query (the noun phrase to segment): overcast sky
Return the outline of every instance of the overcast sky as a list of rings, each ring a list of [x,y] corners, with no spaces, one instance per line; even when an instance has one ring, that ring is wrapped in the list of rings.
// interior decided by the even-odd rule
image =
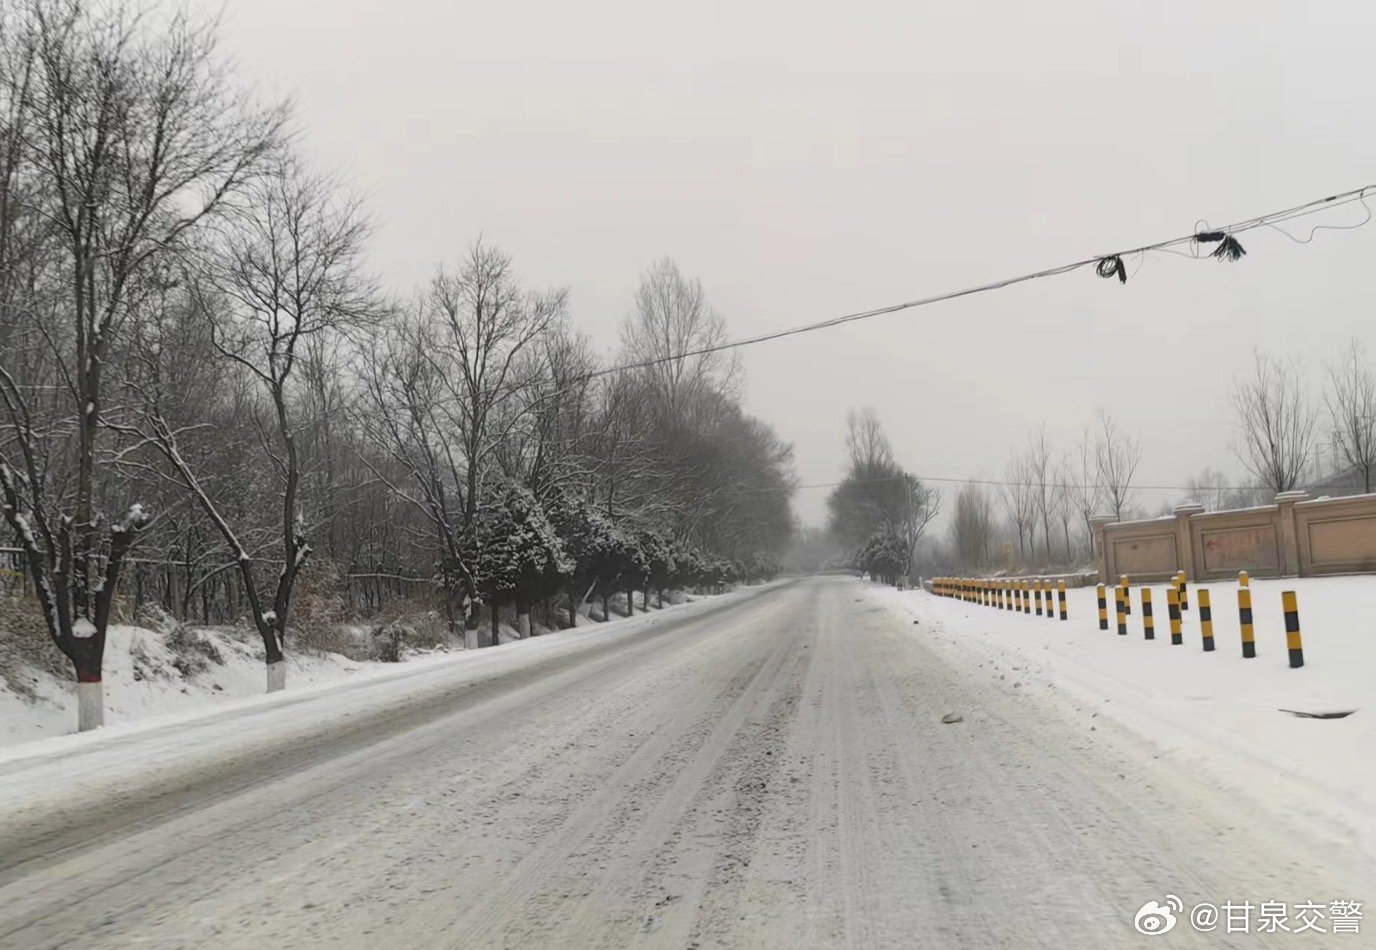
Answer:
[[[1375,181],[1376,3],[1089,3],[755,2],[558,2],[448,3],[405,0],[233,0],[223,10],[226,50],[264,94],[294,96],[306,152],[359,188],[377,224],[373,263],[393,288],[421,282],[480,234],[509,252],[529,283],[570,287],[573,319],[611,349],[642,269],[664,254],[700,280],[737,337],[912,298],[1190,232],[1202,217],[1214,226]],[[923,476],[998,477],[1011,447],[1040,424],[1067,446],[1101,406],[1143,440],[1142,483],[1179,484],[1205,465],[1241,472],[1231,453],[1230,387],[1256,347],[1299,355],[1314,375],[1356,334],[1371,346],[1373,228],[1320,234],[1305,246],[1267,230],[1242,237],[1248,256],[1235,266],[1163,255],[1130,260],[1126,287],[1087,272],[744,350],[748,407],[795,445],[801,482],[832,482],[842,474],[842,435],[847,407],[874,405],[906,466]],[[801,491],[796,507],[806,521],[822,519],[825,491]],[[1359,205],[1332,213],[1333,224],[1364,218]]]

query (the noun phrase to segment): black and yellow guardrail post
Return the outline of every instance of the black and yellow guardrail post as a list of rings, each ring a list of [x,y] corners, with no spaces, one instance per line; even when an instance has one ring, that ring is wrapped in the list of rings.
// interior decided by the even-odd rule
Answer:
[[[1023,579],[1020,584],[1022,599],[1022,612],[1026,615],[1031,615],[1031,591],[1029,581]]]
[[[1108,630],[1107,608],[1106,601],[1106,586],[1100,582],[1096,588],[1099,630]]]
[[[1254,635],[1252,603],[1248,572],[1241,571],[1238,580],[1239,586],[1237,594],[1242,651],[1243,658],[1256,658],[1256,649]]]
[[[1055,611],[1053,602],[1055,585],[1049,578],[1044,581],[1045,599],[1045,616],[1049,619],[1055,619]]]
[[[1131,600],[1128,574],[1120,575],[1119,585],[1122,591],[1125,613],[1131,615]]]
[[[1173,584],[1167,588],[1167,600],[1171,641],[1171,645],[1183,645],[1183,639],[1181,628],[1181,616],[1179,604],[1179,588]]]
[[[1040,579],[1033,579],[1032,584],[1034,588],[1035,610],[1035,615],[1040,617],[1043,613],[1042,596],[1043,581]]]
[[[1123,636],[1127,636],[1126,605],[1125,587],[1120,586],[1115,588],[1115,601],[1117,628],[1118,635]]]
[[[1155,635],[1154,619],[1151,589],[1145,586],[1141,588],[1141,606],[1144,636],[1144,640],[1155,640]]]
[[[1211,652],[1215,650],[1215,645],[1211,609],[1210,592],[1205,588],[1199,588],[1198,593],[1198,600],[1199,616],[1202,638],[1202,647],[1204,652]]]
[[[1290,668],[1299,668],[1304,666],[1304,662],[1302,642],[1296,595],[1295,591],[1283,591],[1282,596],[1282,604],[1283,608]]]
[[[1067,591],[1065,579],[1060,579],[1057,583],[1057,590],[1060,621],[1068,621],[1067,596]]]
[[[1181,612],[1190,610],[1189,599],[1189,592],[1186,573],[1183,570],[1178,573],[1179,583],[1179,594]]]

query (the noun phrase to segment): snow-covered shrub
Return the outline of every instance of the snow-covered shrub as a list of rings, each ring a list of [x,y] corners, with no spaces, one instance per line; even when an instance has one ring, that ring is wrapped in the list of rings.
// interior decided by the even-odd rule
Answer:
[[[903,537],[896,531],[890,528],[884,528],[872,535],[856,553],[855,564],[857,568],[889,583],[896,583],[898,577],[908,572],[909,548]]]
[[[474,532],[469,540],[466,561],[471,565],[480,595],[489,605],[509,603],[513,599],[526,602],[541,595],[544,588],[573,572],[574,563],[542,507],[526,488],[514,484],[504,484],[491,489],[478,513]]]
[[[166,634],[166,642],[172,653],[172,664],[185,678],[208,670],[213,666],[223,665],[225,661],[220,651],[204,632],[184,623],[176,622]]]
[[[368,654],[367,658],[382,662],[399,662],[409,654],[418,651],[428,651],[447,646],[450,639],[449,625],[442,611],[418,597],[393,601],[367,630],[364,647]]]

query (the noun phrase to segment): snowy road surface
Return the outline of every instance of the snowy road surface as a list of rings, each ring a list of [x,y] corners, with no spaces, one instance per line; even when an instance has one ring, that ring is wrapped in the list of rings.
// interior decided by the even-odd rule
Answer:
[[[450,686],[427,679],[425,700],[367,712],[335,736],[305,735],[265,757],[239,745],[192,777],[168,778],[165,799],[122,778],[113,807],[41,806],[7,790],[0,762],[0,947],[143,947],[1082,947],[1204,945],[1184,921],[1162,941],[1137,936],[1130,922],[1142,903],[1172,893],[1193,902],[1364,899],[1371,887],[1337,842],[1319,840],[1206,773],[1182,770],[1140,738],[983,669],[960,668],[924,643],[922,627],[853,578],[817,578],[779,586],[643,626],[609,645],[529,652],[527,659]],[[120,740],[125,762],[156,749],[158,770],[194,753],[152,730]],[[1214,935],[1207,946],[1321,946],[1312,935]],[[99,741],[71,753],[68,769],[103,769]],[[10,791],[61,766],[24,767],[20,761]]]

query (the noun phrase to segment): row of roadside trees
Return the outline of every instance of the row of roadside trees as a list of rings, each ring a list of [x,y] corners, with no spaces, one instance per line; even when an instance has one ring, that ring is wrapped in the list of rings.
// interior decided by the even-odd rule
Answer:
[[[217,52],[214,26],[182,14],[64,0],[0,0],[0,485],[1,545],[15,545],[44,624],[81,684],[84,726],[98,722],[105,632],[131,598],[125,580],[175,614],[248,624],[262,639],[270,689],[281,688],[301,579],[325,562],[344,576],[417,580],[440,592],[453,628],[478,646],[482,611],[497,630],[499,608],[557,602],[571,619],[588,597],[681,584],[710,586],[769,574],[791,531],[792,449],[740,407],[738,366],[714,347],[726,334],[701,285],[662,259],[644,272],[616,351],[607,358],[572,325],[567,291],[533,288],[520,278],[509,255],[480,240],[413,294],[385,295],[367,267],[367,215],[345,187],[300,159],[288,108],[255,100],[235,83]]]

